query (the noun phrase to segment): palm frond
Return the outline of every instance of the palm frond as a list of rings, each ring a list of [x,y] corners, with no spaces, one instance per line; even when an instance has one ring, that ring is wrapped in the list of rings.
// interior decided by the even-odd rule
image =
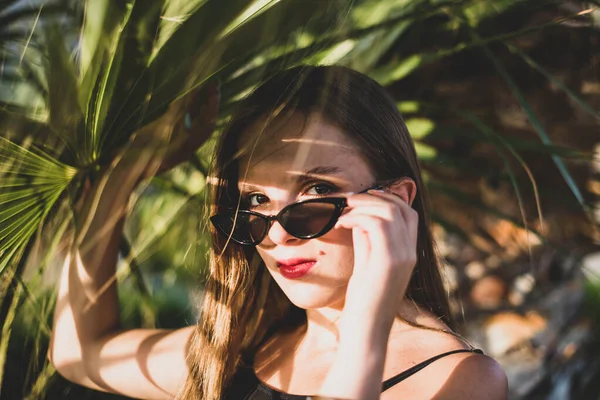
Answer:
[[[600,118],[600,111],[595,109],[571,89],[566,85],[529,56],[512,44],[506,43],[505,44],[510,51],[523,59],[526,63],[539,72],[545,77],[554,85],[561,90],[579,106],[584,111],[596,118]]]
[[[552,141],[530,105],[525,98],[514,81],[507,72],[492,52],[485,46],[482,47],[486,55],[492,62],[495,68],[505,81],[509,87],[515,98],[527,115],[529,120],[543,143],[547,145],[553,145]],[[553,155],[552,159],[563,178],[570,189],[573,195],[585,210],[588,208],[583,197],[582,193],[574,179],[563,161],[560,157]]]
[[[0,204],[2,205],[0,213],[0,275],[8,264],[8,259],[18,251],[29,239],[38,228],[75,176],[77,170],[59,162],[43,152],[33,148],[29,149],[0,137],[0,174],[2,178],[0,186]]]

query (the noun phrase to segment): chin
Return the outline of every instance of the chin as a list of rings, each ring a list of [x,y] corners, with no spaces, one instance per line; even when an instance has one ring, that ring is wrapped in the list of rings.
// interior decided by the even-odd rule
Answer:
[[[345,295],[346,288],[329,288],[317,287],[313,284],[303,284],[300,282],[297,283],[293,282],[292,285],[280,285],[280,287],[284,293],[293,304],[298,307],[306,310],[340,306],[343,302]]]

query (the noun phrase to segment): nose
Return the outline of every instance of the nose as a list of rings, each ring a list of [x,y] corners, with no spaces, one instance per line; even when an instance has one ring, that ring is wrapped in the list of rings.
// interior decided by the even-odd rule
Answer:
[[[300,240],[287,232],[278,221],[274,221],[271,226],[265,238],[262,243],[268,245],[269,243],[273,245],[284,245],[294,241]]]

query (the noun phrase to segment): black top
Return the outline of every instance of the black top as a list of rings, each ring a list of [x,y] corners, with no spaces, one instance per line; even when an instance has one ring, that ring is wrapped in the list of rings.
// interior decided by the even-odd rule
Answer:
[[[308,395],[295,395],[283,393],[268,387],[257,378],[252,368],[248,367],[240,367],[233,378],[230,386],[222,399],[229,400],[305,400]],[[418,364],[385,381],[382,385],[382,392],[411,376],[435,361],[441,358],[455,353],[470,352],[484,354],[480,349],[459,349],[440,354]]]

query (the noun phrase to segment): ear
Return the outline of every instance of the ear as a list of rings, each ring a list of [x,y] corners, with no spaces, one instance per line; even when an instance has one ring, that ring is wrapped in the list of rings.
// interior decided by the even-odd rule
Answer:
[[[417,191],[416,184],[412,178],[405,177],[395,181],[391,184],[386,187],[386,190],[394,194],[399,197],[409,205],[411,206],[416,196]]]

